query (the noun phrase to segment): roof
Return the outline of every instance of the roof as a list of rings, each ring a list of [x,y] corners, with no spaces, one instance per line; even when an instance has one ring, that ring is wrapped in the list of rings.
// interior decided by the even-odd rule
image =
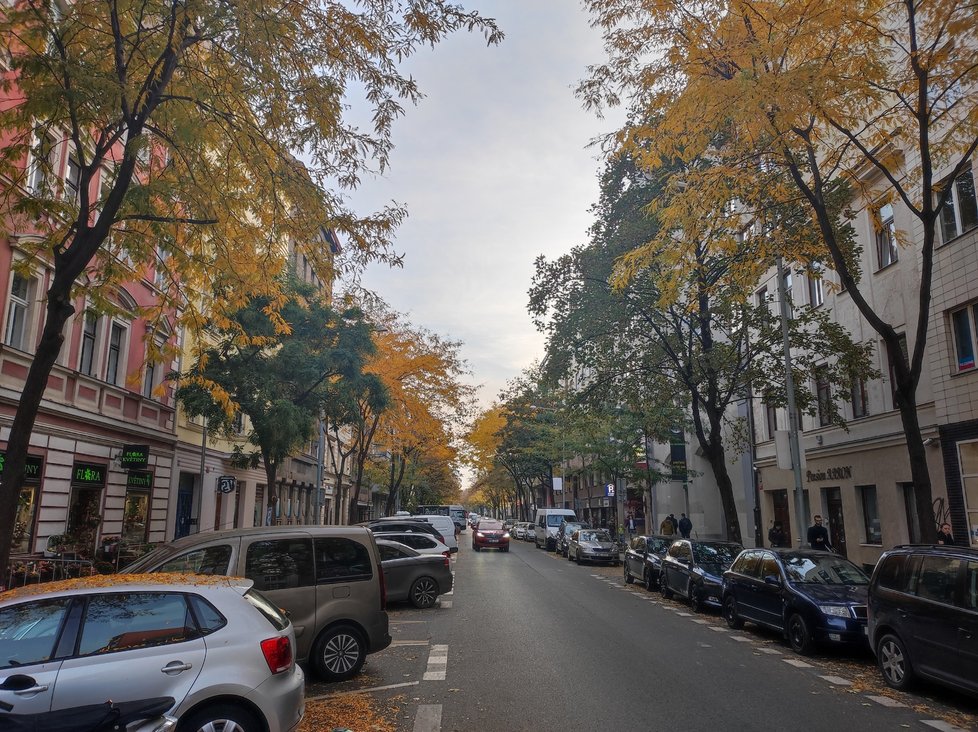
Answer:
[[[253,585],[253,581],[245,578],[216,575],[198,575],[182,573],[151,573],[149,574],[117,574],[99,575],[24,586],[0,593],[0,602],[4,602],[29,597],[67,594],[82,594],[109,589],[123,591],[153,591],[162,588],[191,590],[196,588],[213,587],[235,588],[242,593]]]

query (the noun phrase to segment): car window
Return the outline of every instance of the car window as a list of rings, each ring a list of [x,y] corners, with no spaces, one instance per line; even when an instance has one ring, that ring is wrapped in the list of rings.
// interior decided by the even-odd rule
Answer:
[[[966,562],[965,571],[965,580],[963,600],[964,607],[973,610],[978,608],[978,561],[970,560]]]
[[[902,553],[888,556],[884,559],[879,569],[878,576],[878,585],[883,588],[906,592],[909,578],[909,573],[905,571],[908,565],[908,557]]]
[[[183,593],[112,593],[91,596],[86,607],[79,645],[79,654],[83,656],[177,643],[200,636]]]
[[[257,609],[277,630],[283,630],[288,627],[290,621],[284,613],[273,603],[266,597],[258,591],[251,587],[244,595],[244,599]]]
[[[731,568],[734,572],[751,577],[760,578],[761,552],[753,551],[748,551],[741,554],[734,563]]]
[[[680,542],[679,547],[679,552],[678,556],[688,559],[692,558],[692,553],[689,545],[684,542]]]
[[[314,540],[316,573],[317,583],[363,580],[370,579],[373,575],[372,562],[366,546],[354,540],[342,537],[322,537]]]
[[[649,550],[655,553],[665,553],[669,548],[671,542],[661,539],[654,538],[649,540]]]
[[[547,515],[547,525],[554,527],[559,527],[561,523],[568,520],[568,516],[554,515]],[[569,520],[577,520],[572,518]]]
[[[199,548],[179,555],[168,560],[154,569],[153,572],[164,572],[187,573],[214,575],[228,575],[232,549],[230,545],[223,544]]]
[[[772,577],[780,578],[780,572],[778,564],[774,556],[768,553],[763,553],[760,564],[760,577],[763,578]]]
[[[492,520],[482,520],[478,525],[478,530],[482,531],[489,530],[502,530],[503,527],[501,522],[496,521]]]
[[[196,616],[198,626],[203,634],[209,634],[225,626],[227,622],[223,615],[206,600],[200,596],[191,594],[188,598]]]
[[[5,668],[43,662],[52,658],[60,627],[64,621],[71,598],[58,599],[24,603],[0,609],[0,668]]]
[[[817,553],[817,556],[788,554],[783,556],[784,569],[789,581],[807,584],[850,585],[867,585],[870,578],[857,566],[844,558],[828,553]]]
[[[311,539],[304,537],[254,541],[248,545],[246,552],[245,573],[248,578],[253,580],[255,588],[261,591],[267,591],[309,586],[313,585],[314,570]]]
[[[428,549],[437,546],[431,537],[424,535],[418,534],[416,535],[405,535],[397,540],[415,549]]]
[[[921,560],[919,571],[917,576],[916,593],[918,597],[946,604],[952,604],[954,600],[954,586],[960,561],[955,558],[936,556],[924,556]]]
[[[634,551],[639,552],[644,552],[646,545],[646,541],[645,537],[638,536],[631,540],[630,544],[630,548]]]

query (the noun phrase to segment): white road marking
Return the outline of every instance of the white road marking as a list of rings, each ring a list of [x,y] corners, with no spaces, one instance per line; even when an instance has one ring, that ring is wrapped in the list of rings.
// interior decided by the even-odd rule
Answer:
[[[717,626],[711,626],[708,628],[712,631],[716,632],[720,632],[724,633],[729,631],[727,630],[729,629],[721,627]]]
[[[441,728],[442,705],[419,705],[413,729],[413,732],[440,732]]]
[[[961,728],[957,727],[946,722],[938,720],[921,720],[922,723],[935,729],[940,730],[943,732],[966,732]]]
[[[452,608],[452,601],[448,601],[442,600],[439,602],[439,606],[443,609],[448,609]]]
[[[691,613],[684,612],[680,610],[675,610],[677,616],[682,617],[692,617]]]
[[[745,642],[749,643],[753,642],[753,639],[743,636],[731,635],[730,638],[735,641],[740,642]]]
[[[428,646],[430,643],[430,641],[424,640],[395,640],[391,642],[390,647],[401,646]]]
[[[782,652],[778,650],[773,648],[763,647],[757,647],[755,650],[762,653],[773,655],[782,655]]]
[[[851,685],[850,681],[844,678],[838,676],[826,675],[819,677],[832,684],[836,685],[847,686]]]
[[[305,697],[305,701],[310,701],[326,699],[337,696],[357,694],[364,694],[392,689],[419,685],[420,681],[414,681],[375,687],[349,690],[316,696],[309,696]]]
[[[423,680],[428,681],[445,681],[446,675],[448,656],[448,645],[431,645],[426,671],[423,676]]]
[[[879,696],[867,695],[867,698],[883,706],[893,708],[906,708],[908,705],[886,696]]]
[[[691,621],[697,624],[704,625],[709,625],[709,623],[707,620],[696,618],[695,618]]]
[[[782,659],[784,662],[797,668],[813,668],[813,665],[797,659]]]

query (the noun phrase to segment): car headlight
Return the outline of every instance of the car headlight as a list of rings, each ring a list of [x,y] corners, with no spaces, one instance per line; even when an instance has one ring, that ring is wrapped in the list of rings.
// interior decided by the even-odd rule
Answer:
[[[503,534],[503,538],[510,538],[510,534],[511,533],[507,532]]]
[[[822,613],[826,615],[835,616],[845,618],[850,618],[851,614],[849,609],[847,606],[835,605],[819,605],[819,608]]]
[[[484,534],[482,532],[478,532],[477,530],[476,535],[477,537],[484,538]]]

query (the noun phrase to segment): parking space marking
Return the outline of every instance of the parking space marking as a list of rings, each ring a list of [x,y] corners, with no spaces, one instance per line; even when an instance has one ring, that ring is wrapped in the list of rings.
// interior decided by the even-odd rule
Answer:
[[[448,650],[448,645],[431,645],[426,671],[423,676],[423,680],[428,681],[443,681],[446,679]]]
[[[712,626],[712,625],[708,627],[711,631],[724,633],[729,632],[727,628],[716,626]]]
[[[709,625],[709,621],[703,619],[695,618],[691,621],[697,624],[704,625]]]
[[[413,729],[413,732],[439,732],[441,728],[442,705],[419,705]]]
[[[750,637],[735,635],[731,635],[730,638],[735,641],[739,642],[743,642],[752,643],[754,639],[748,638]]]
[[[754,649],[761,653],[773,655],[782,655],[782,652],[778,650],[773,648],[763,647],[758,647]]]
[[[813,665],[803,661],[796,659],[782,659],[784,662],[797,668],[813,668]]]
[[[327,699],[336,696],[340,696],[360,694],[368,694],[374,692],[419,685],[420,681],[412,681],[410,682],[405,682],[376,687],[340,691],[322,695],[305,697],[305,702]]]
[[[431,642],[427,640],[393,640],[390,645],[390,647],[405,646],[428,646]]]
[[[439,603],[440,608],[444,609],[448,609],[452,608],[452,601],[448,601],[442,600]]]
[[[692,614],[677,609],[675,611],[678,617],[692,617]]]
[[[929,726],[942,732],[966,732],[961,728],[957,727],[946,722],[938,720],[921,720],[922,724]]]
[[[867,698],[883,706],[891,708],[906,708],[908,705],[886,696],[881,696],[867,695]]]
[[[824,675],[819,677],[833,685],[847,686],[852,685],[850,681],[844,678],[837,676],[828,675]]]

